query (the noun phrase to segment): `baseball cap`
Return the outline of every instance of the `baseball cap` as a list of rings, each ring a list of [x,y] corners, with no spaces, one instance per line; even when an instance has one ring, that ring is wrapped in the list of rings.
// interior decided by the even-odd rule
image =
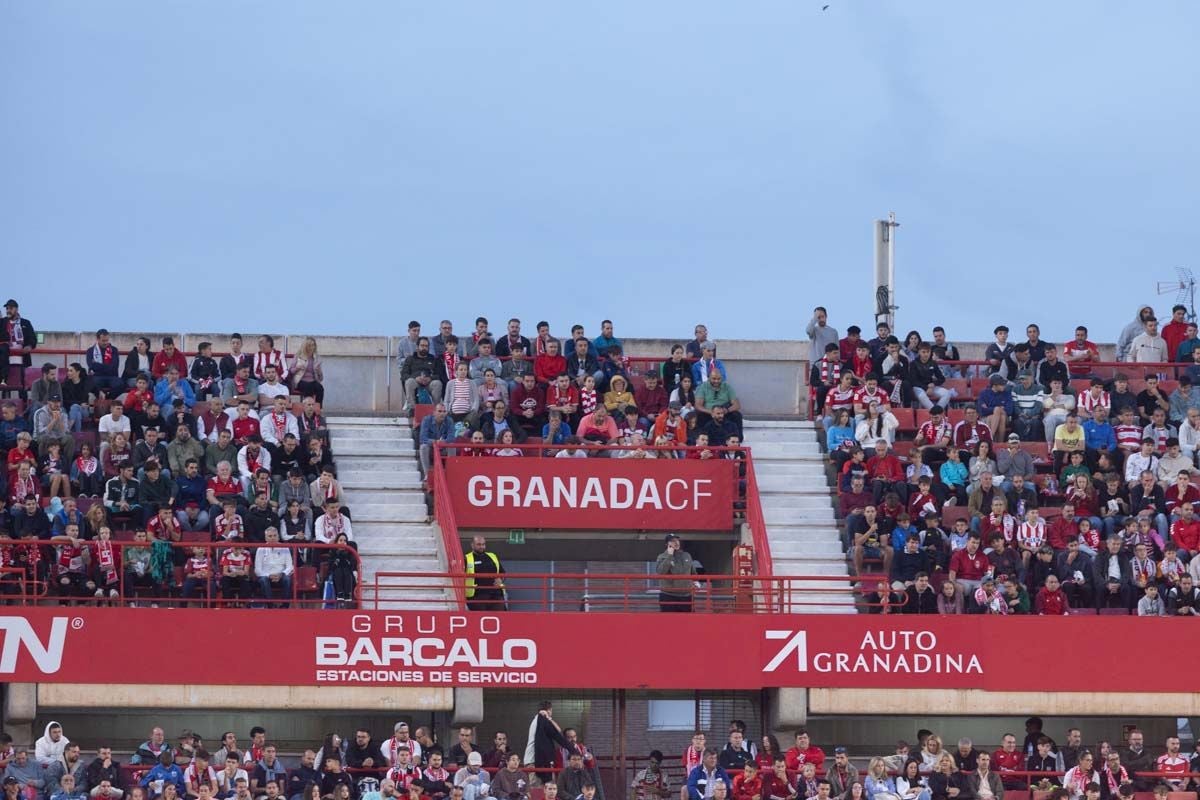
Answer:
[[[394,727],[394,731],[399,731],[403,729],[408,729],[408,723],[402,721],[396,723]]]
[[[9,298],[3,307],[7,308],[14,307],[19,307],[18,302],[14,299]]]
[[[16,777],[12,776],[9,776],[3,779],[2,785],[19,785],[20,781]]]
[[[482,766],[482,757],[478,751],[474,751],[467,755],[467,764],[470,766]]]
[[[715,351],[716,347],[716,343],[710,340],[706,340],[705,342],[701,343],[700,348],[702,350],[711,350]]]
[[[1007,441],[1011,443],[1019,443],[1021,440],[1019,435],[1015,433],[1010,433],[1007,438]]]
[[[990,385],[999,385],[1003,384],[1007,382],[1005,378],[998,374],[993,374],[990,379]]]
[[[682,409],[682,405],[680,401],[676,400],[674,401],[670,401],[668,405],[668,409],[678,410]]]
[[[834,748],[834,754],[847,754],[847,749],[843,746],[838,746]]]

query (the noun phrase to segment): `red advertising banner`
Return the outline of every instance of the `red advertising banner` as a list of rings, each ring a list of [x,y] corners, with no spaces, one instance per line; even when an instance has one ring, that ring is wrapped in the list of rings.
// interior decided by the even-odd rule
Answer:
[[[729,530],[731,517],[737,478],[735,462],[726,459],[688,460],[505,458],[456,458],[445,461],[456,525],[460,528],[544,528],[660,530]]]
[[[299,685],[599,687],[617,688],[749,690],[763,687],[956,688],[1021,691],[1079,690],[1078,670],[1045,668],[1047,643],[1072,642],[1071,663],[1106,664],[1105,681],[1149,692],[1178,691],[1180,683],[1172,671],[1145,670],[1142,661],[1111,658],[1112,641],[1172,641],[1172,657],[1184,664],[1200,660],[1200,637],[1188,635],[1193,622],[1178,618],[1108,617],[1098,637],[1095,617],[887,617],[864,615],[748,615],[558,614],[411,612],[8,608],[17,614],[0,616],[0,681],[138,684]],[[174,662],[190,664],[186,676],[162,668],[157,660],[108,658],[114,642],[128,641],[128,631],[147,631],[157,652],[170,653]],[[252,636],[259,630],[271,630],[274,659],[212,659],[212,642]],[[619,648],[630,636],[653,637],[653,648]]]

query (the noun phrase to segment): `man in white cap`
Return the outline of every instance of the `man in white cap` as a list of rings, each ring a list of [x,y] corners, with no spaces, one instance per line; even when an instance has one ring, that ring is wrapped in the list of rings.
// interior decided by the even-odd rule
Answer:
[[[479,800],[488,796],[490,791],[490,779],[488,773],[482,769],[482,756],[477,750],[470,752],[467,756],[466,765],[455,772],[453,781],[454,786],[463,788],[463,800]]]
[[[421,764],[422,747],[417,741],[410,739],[408,723],[402,721],[395,724],[393,737],[382,745],[382,753],[390,765],[395,765],[397,761],[397,751],[402,748],[407,748],[411,754],[413,764]]]

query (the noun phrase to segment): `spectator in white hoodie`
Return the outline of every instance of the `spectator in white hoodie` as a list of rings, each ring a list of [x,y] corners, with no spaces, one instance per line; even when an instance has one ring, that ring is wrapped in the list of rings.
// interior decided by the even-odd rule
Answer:
[[[35,742],[35,759],[42,767],[48,767],[51,763],[61,760],[66,747],[69,743],[69,739],[64,735],[61,724],[53,720],[48,722],[44,730],[44,735]]]

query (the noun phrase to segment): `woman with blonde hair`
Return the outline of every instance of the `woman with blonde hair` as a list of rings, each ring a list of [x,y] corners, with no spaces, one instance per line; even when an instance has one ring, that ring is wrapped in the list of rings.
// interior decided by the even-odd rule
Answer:
[[[924,774],[928,773],[934,770],[939,759],[942,753],[942,740],[935,734],[927,738],[924,748],[920,751],[919,755],[921,763],[920,772]]]
[[[888,775],[886,762],[881,757],[875,757],[870,760],[864,782],[865,791],[869,800],[900,800],[896,790],[894,782]]]
[[[292,389],[302,397],[313,396],[319,405],[323,405],[324,392],[322,363],[318,355],[316,340],[310,336],[305,338],[303,343],[299,350],[294,354],[289,372],[289,379]]]

